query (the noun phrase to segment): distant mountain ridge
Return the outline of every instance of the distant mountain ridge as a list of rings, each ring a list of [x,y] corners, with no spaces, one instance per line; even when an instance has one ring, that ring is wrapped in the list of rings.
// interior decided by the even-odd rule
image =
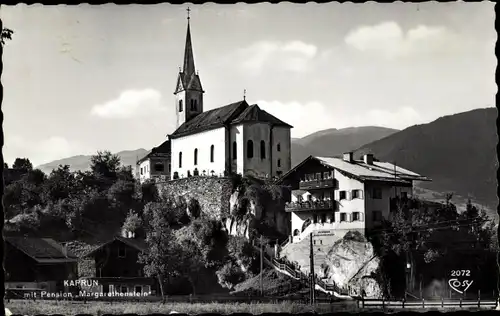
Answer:
[[[498,138],[496,126],[497,108],[484,108],[442,117],[428,124],[416,125],[382,139],[373,142],[360,147],[355,153],[355,158],[369,152],[382,161],[389,161],[431,178],[432,182],[418,184],[425,188],[440,192],[452,192],[496,208],[498,202],[497,195],[497,179],[496,175],[498,164],[496,149]]]

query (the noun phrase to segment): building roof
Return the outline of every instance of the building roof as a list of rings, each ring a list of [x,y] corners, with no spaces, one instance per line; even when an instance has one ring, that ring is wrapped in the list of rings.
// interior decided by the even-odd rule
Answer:
[[[235,119],[230,124],[236,124],[246,122],[266,122],[271,124],[274,126],[284,126],[292,128],[292,126],[280,120],[274,116],[263,110],[258,107],[257,103],[248,107]]]
[[[171,142],[170,140],[166,140],[161,144],[157,147],[152,148],[152,150],[147,154],[136,162],[137,165],[146,160],[149,158],[155,157],[159,156],[170,155],[171,151]]]
[[[93,249],[89,252],[83,255],[82,256],[82,257],[86,257],[94,254],[94,253],[102,248],[107,245],[113,243],[111,242],[119,241],[141,252],[145,252],[149,249],[145,240],[141,238],[128,238],[117,236],[101,244],[97,247]]]
[[[292,128],[290,125],[278,119],[272,115],[261,109],[256,105],[251,106],[244,100],[208,111],[199,114],[190,120],[182,124],[173,134],[169,135],[170,138],[176,138],[193,134],[220,127],[231,124],[239,124],[245,122],[267,122],[274,126],[284,126]]]
[[[354,160],[351,162],[346,161],[342,158],[336,157],[322,157],[310,156],[304,160],[276,181],[280,183],[289,176],[289,175],[297,170],[310,160],[315,160],[328,167],[332,168],[349,176],[354,177],[362,181],[386,181],[393,182],[408,183],[412,180],[427,181],[432,181],[426,177],[387,162],[382,162],[374,161],[373,165],[369,165],[360,160]]]
[[[14,237],[5,237],[5,241],[21,251],[39,263],[52,263],[73,262],[77,262],[77,256],[69,251],[63,246],[52,239],[48,238],[36,238]]]

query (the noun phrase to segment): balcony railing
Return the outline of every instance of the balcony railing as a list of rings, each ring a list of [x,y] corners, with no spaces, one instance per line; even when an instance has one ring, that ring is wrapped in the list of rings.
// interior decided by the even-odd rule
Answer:
[[[290,202],[285,205],[285,210],[289,212],[294,211],[301,211],[330,210],[334,211],[337,209],[337,205],[336,201],[332,200],[326,200],[324,201],[316,201],[294,202]]]
[[[334,179],[323,179],[325,180],[321,180],[301,181],[299,184],[299,189],[304,190],[316,189],[329,188],[335,188],[335,183]]]

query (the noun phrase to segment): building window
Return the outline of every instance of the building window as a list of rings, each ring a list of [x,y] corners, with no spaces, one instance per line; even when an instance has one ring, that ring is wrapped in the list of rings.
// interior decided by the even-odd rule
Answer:
[[[179,168],[182,168],[182,152],[179,152]]]
[[[340,222],[345,222],[347,219],[346,213],[340,213]]]
[[[261,159],[265,159],[266,157],[265,146],[265,142],[262,140],[260,143],[260,157]]]
[[[170,174],[171,170],[171,165],[169,162],[168,167],[168,171]]]
[[[125,258],[126,254],[126,250],[124,246],[120,245],[118,248],[118,257],[121,258]]]
[[[373,199],[382,199],[382,192],[381,188],[373,188]]]
[[[346,191],[339,191],[339,201],[342,200],[346,199]]]
[[[198,103],[197,105],[197,101],[198,100],[194,99],[189,100],[191,101],[191,111],[197,111],[198,106],[197,108]]]
[[[323,175],[323,179],[330,179],[331,177],[331,176],[330,172],[324,172]]]
[[[352,190],[352,197],[353,199],[358,198],[362,199],[362,193],[363,191],[358,189],[356,190]]]
[[[313,216],[313,222],[315,225],[318,221],[318,217],[315,213]]]
[[[210,150],[210,162],[214,162],[214,145],[211,145]]]
[[[373,216],[373,221],[376,222],[380,222],[382,219],[382,212],[378,210],[372,212]]]
[[[277,162],[277,166],[280,167],[281,167],[281,159],[278,159]]]
[[[236,141],[233,141],[232,152],[233,161],[234,160],[238,159],[237,158],[237,145]]]
[[[322,214],[321,217],[321,223],[326,223],[326,218],[327,218],[326,214]]]
[[[121,286],[121,293],[127,293],[127,287],[125,286]]]
[[[353,212],[353,221],[360,221],[361,219],[360,212]]]
[[[281,150],[281,146],[279,142],[277,145],[277,151],[280,152]]]
[[[135,286],[135,293],[142,293],[142,287],[140,286]]]
[[[252,140],[248,140],[247,143],[247,158],[253,158],[253,142]]]
[[[316,173],[315,175],[316,179],[315,177],[316,180],[321,180],[322,178],[322,174],[320,173]]]
[[[179,105],[178,103],[179,107],[178,111],[181,112],[183,111],[183,100],[179,100]]]
[[[155,163],[154,168],[155,171],[158,172],[162,172],[164,171],[164,167],[163,163]]]
[[[198,155],[198,151],[197,147],[194,151],[194,165],[197,165]]]
[[[141,167],[140,170],[140,174],[143,175],[143,167]]]

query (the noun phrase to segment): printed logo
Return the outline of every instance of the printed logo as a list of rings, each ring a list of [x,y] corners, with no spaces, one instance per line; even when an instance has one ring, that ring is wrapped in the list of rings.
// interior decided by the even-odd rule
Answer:
[[[458,293],[462,294],[466,292],[472,284],[474,280],[460,280],[456,277],[470,277],[470,270],[452,270],[451,272],[451,276],[456,278],[449,279],[448,283],[451,288]]]

